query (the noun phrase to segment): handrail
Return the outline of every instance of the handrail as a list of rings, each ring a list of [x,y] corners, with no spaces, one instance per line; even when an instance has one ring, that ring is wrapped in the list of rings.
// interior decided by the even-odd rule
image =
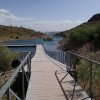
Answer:
[[[86,98],[92,98],[91,99],[91,100],[99,97],[100,95],[99,93],[95,94],[94,95],[94,90],[93,90],[95,85],[98,83],[96,81],[95,84],[94,85],[94,81],[98,80],[97,79],[98,78],[99,83],[100,81],[99,82],[100,74],[100,62],[95,61],[80,55],[72,52],[70,51],[65,51],[67,52],[63,51],[62,52],[58,51],[60,52],[56,51],[49,51],[45,49],[44,44],[43,46],[45,51],[47,55],[48,55],[56,60],[57,60],[62,63],[66,64],[67,72],[68,73],[73,77],[75,81],[75,86],[78,81],[78,84],[80,84],[79,82],[80,78],[83,83],[83,78],[82,80],[80,75],[82,75],[78,72],[82,69],[79,68],[82,68],[82,60],[85,61],[83,67],[86,66],[86,69],[84,73],[82,74],[85,74],[85,75],[87,78],[86,73],[87,75],[88,74],[87,84],[84,85],[87,85],[87,89],[90,91],[85,90],[88,92],[89,97]],[[61,82],[62,82],[62,81],[67,75],[67,74],[62,78]],[[72,95],[72,100],[73,100],[73,96]],[[96,79],[93,78],[95,76]],[[74,94],[74,89],[73,92]],[[85,98],[83,99],[84,100],[85,100]],[[59,83],[61,84],[63,83]],[[74,88],[75,90],[75,87]]]
[[[100,63],[96,61],[85,57],[78,54],[74,53],[70,51],[65,52],[68,53],[69,53],[74,55],[78,57],[92,62],[96,64],[99,64],[100,66]]]
[[[32,54],[32,52],[29,52],[23,61],[21,62],[21,64],[18,66],[18,68],[13,72],[12,76],[9,78],[9,80],[1,87],[1,89],[0,89],[0,100],[2,99],[3,96],[3,97],[7,90],[9,90],[10,91],[10,86],[11,86],[11,84],[12,84],[13,80],[16,78],[17,75],[17,76],[20,70],[22,69],[22,73],[24,73],[24,66],[27,64],[28,64],[29,70],[30,72],[29,72],[31,74],[31,68],[30,68],[31,67],[31,59],[33,54],[34,55],[35,54],[35,50],[34,53]],[[25,97],[23,97],[23,100],[24,100]],[[29,62],[26,61],[29,61]],[[29,62],[30,62],[30,63]],[[30,77],[29,77],[30,78]],[[17,96],[16,96],[17,97]]]
[[[100,93],[97,93],[97,91],[95,95],[93,91],[95,91],[93,87],[98,84],[97,83],[97,82],[94,83],[93,81],[97,81],[97,79],[99,83],[100,81],[99,82],[100,74],[100,63],[95,61],[96,60],[92,60],[83,56],[81,56],[77,54],[73,53],[69,51],[67,51],[66,54],[68,54],[70,57],[68,62],[71,69],[72,66],[75,70],[75,73],[77,73],[77,76],[73,76],[75,77],[77,82],[79,81],[77,80],[79,80],[83,81],[83,77],[81,80],[82,75],[81,77],[81,74],[79,74],[79,71],[83,70],[80,68],[84,68],[82,69],[86,72],[83,73],[85,74],[84,78],[87,77],[88,77],[88,79],[84,81],[87,81],[87,84],[85,84],[86,87],[86,85],[89,87],[86,89],[90,90],[88,91],[89,97],[86,98],[90,98],[92,99],[90,100],[94,99],[95,99],[95,98],[100,96]],[[81,63],[82,65],[81,61],[83,60],[84,61],[83,65],[84,63],[83,67],[82,67]],[[87,69],[84,70],[85,67]],[[77,62],[78,59],[79,62]],[[72,64],[73,62],[74,64],[75,65]],[[83,99],[84,100],[85,100],[85,98]]]

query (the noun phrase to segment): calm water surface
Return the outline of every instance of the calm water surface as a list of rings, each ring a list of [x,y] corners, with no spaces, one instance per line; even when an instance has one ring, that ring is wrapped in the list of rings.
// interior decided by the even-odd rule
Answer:
[[[61,38],[63,37],[53,37],[53,41],[43,41],[43,40],[39,38],[33,39],[24,40],[20,40],[10,41],[4,42],[4,44],[11,45],[21,45],[25,44],[23,45],[28,44],[42,44],[40,43],[44,44],[44,46],[47,50],[54,51],[60,51],[58,50],[57,49],[57,48],[59,40],[63,39]],[[17,47],[13,47],[12,49],[12,47],[8,48],[12,51],[30,51],[34,50],[34,47],[27,47],[29,48],[25,47],[19,47],[21,48]]]

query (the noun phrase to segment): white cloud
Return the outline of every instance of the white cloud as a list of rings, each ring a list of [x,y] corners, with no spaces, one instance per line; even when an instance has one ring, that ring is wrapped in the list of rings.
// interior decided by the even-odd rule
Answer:
[[[85,21],[77,20],[76,23],[83,23]]]
[[[55,20],[54,21],[50,21],[44,20],[46,21],[35,21],[35,23],[44,24],[42,23],[49,24],[56,24],[59,23],[57,24],[62,23],[72,23],[72,21],[70,20],[63,20],[59,21]]]
[[[8,22],[11,21],[13,22],[13,21],[33,21],[34,19],[33,18],[21,18],[21,17],[18,17],[11,13],[9,10],[6,10],[6,9],[0,9],[0,19],[3,19],[5,23],[5,19],[7,21],[7,24],[9,24]],[[14,24],[14,23],[10,23],[10,24]],[[16,24],[16,23],[15,24]]]
[[[8,19],[17,19],[17,17],[15,16],[7,10],[5,9],[0,9],[0,18],[1,18],[5,19],[3,18]]]
[[[64,20],[60,21],[34,21],[34,25],[32,26],[37,30],[38,30],[42,31],[40,30],[45,31],[62,31],[70,29],[76,26],[81,24],[82,23],[84,22],[82,21],[78,21],[80,20],[75,21],[67,20]]]
[[[82,23],[83,23],[83,21],[77,20],[78,21],[64,20],[58,21],[56,20],[52,21],[46,20],[42,21],[38,21],[33,18],[23,18],[16,16],[8,10],[4,9],[0,9],[0,24],[9,25],[21,26],[25,27],[29,27],[39,31],[61,31],[69,29],[78,25]]]

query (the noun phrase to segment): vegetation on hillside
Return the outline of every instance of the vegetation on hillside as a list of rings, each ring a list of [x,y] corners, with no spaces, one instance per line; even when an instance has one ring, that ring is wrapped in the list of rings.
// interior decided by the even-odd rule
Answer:
[[[14,59],[16,59],[20,58],[20,54],[17,52],[10,52],[10,51],[7,47],[3,46],[0,46],[0,73],[2,71],[6,71],[12,69],[12,68],[11,64]]]
[[[92,84],[91,90],[93,94],[94,100],[99,100],[99,99],[100,91],[99,93],[100,89],[100,78],[99,80],[100,76],[100,66],[94,63],[92,63],[92,72],[91,69],[90,65],[91,67],[91,62],[87,61],[89,60],[82,59],[80,62],[80,63],[77,68],[78,76],[78,82],[82,88],[82,89],[88,93],[89,96],[90,94],[90,86]],[[90,76],[92,79],[91,84],[90,83]],[[92,77],[90,75],[91,72]],[[95,97],[96,96],[98,97]]]
[[[100,43],[100,22],[91,22],[89,23],[85,23],[81,25],[76,28],[73,29],[69,31],[70,36],[70,40],[74,45],[77,44],[78,46],[88,42],[92,42],[96,44],[93,45],[97,46],[97,43]]]
[[[62,49],[65,50],[72,50],[76,48],[79,48],[84,45],[88,43],[90,44],[90,43],[92,44],[92,48],[97,49],[99,49],[100,45],[99,47],[100,39],[100,14],[97,14],[95,15],[88,20],[88,22],[82,24],[72,29],[62,32],[60,33],[62,33],[64,37],[64,41],[62,41],[60,42],[61,46]]]
[[[52,41],[54,39],[50,37],[47,37],[42,39],[45,41]]]
[[[31,29],[28,29],[21,27],[8,26],[0,25],[0,40],[7,40],[20,39],[27,39],[37,37],[42,37],[44,34],[40,32],[37,32]]]
[[[100,13],[98,13],[94,15],[88,20],[88,22],[99,21],[100,21]]]

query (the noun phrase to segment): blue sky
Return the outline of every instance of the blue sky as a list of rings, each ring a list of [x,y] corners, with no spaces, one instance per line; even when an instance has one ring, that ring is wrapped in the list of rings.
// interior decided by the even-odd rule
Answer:
[[[21,26],[25,27],[32,28],[38,31],[61,31],[69,29],[78,25],[85,21],[86,21],[93,15],[97,13],[100,13],[100,0],[0,0],[0,24],[9,25]]]

